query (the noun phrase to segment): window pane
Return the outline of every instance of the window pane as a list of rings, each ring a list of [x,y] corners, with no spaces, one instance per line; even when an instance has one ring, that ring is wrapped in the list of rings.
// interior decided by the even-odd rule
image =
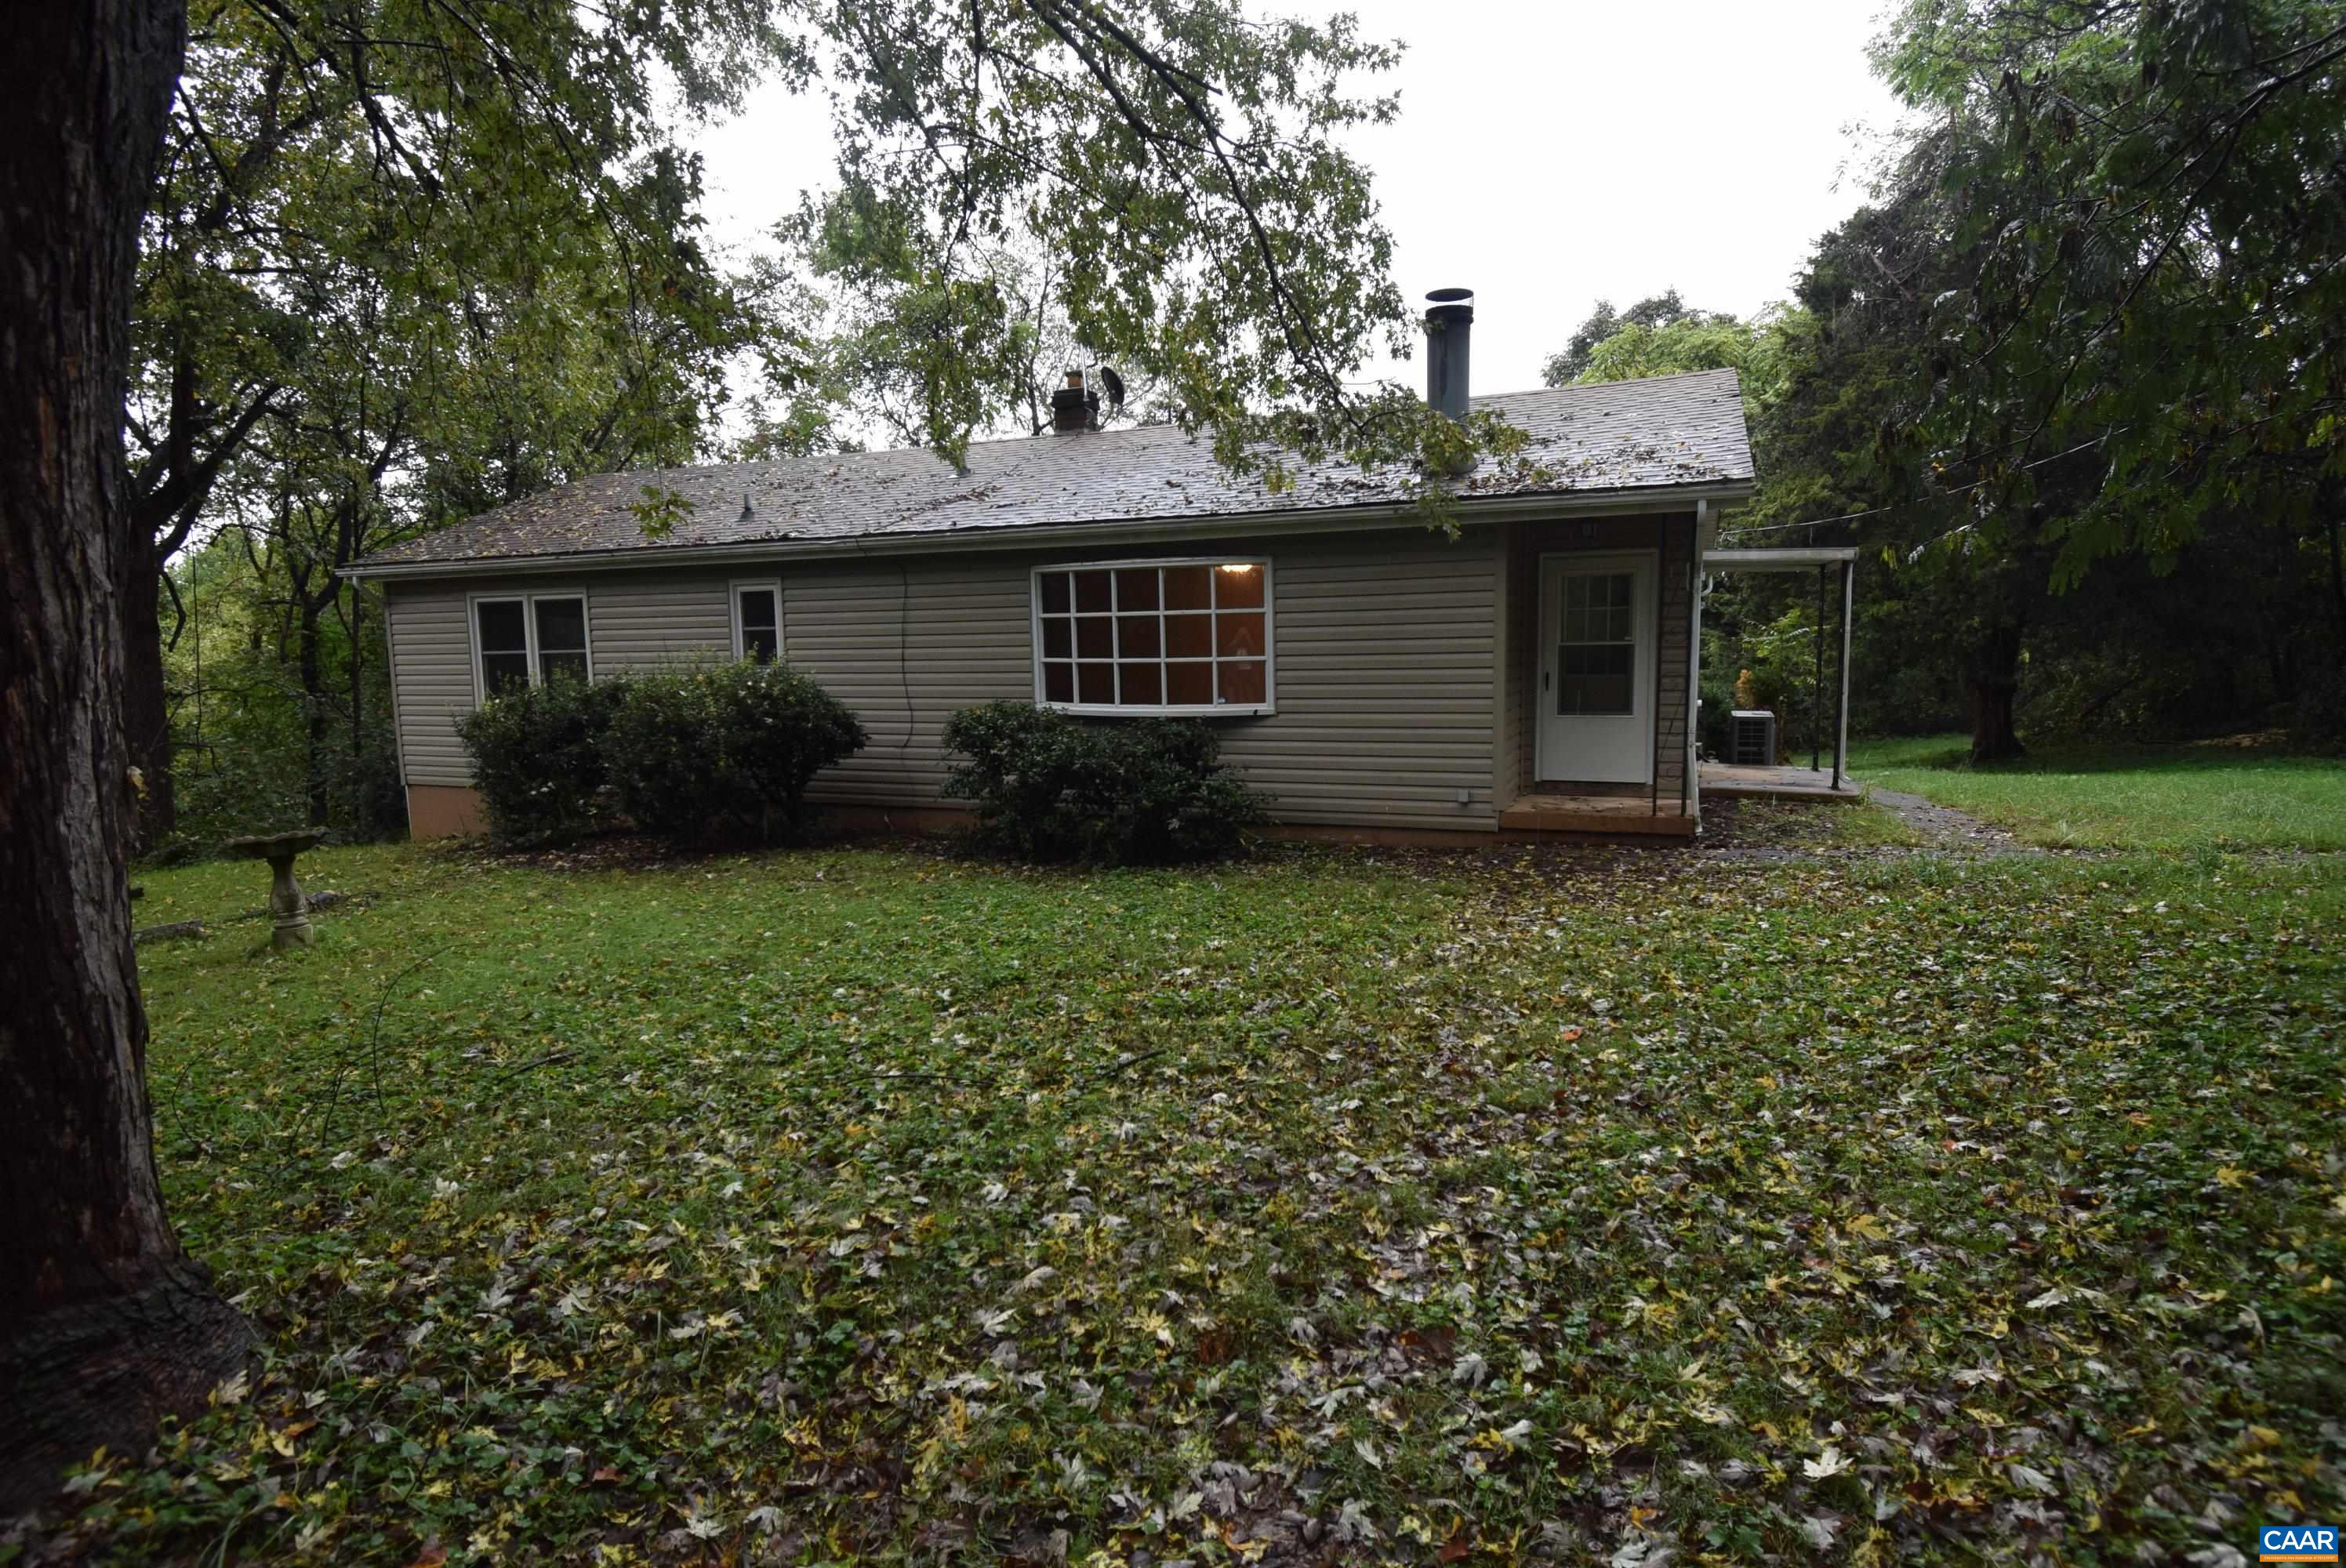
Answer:
[[[1263,572],[1258,565],[1223,565],[1213,574],[1218,605],[1223,607],[1260,607],[1263,604]]]
[[[476,606],[479,647],[484,652],[525,652],[526,643],[524,605],[519,601],[482,601]]]
[[[1074,575],[1076,607],[1079,612],[1105,612],[1110,609],[1110,574],[1106,571],[1086,571]]]
[[[1116,573],[1117,606],[1121,610],[1155,609],[1158,602],[1158,582],[1157,567],[1122,569]]]
[[[1163,570],[1165,607],[1168,609],[1205,609],[1210,606],[1210,569],[1205,565],[1168,567]]]
[[[766,588],[742,589],[739,595],[740,618],[745,630],[753,627],[770,628],[777,624],[777,616],[774,590]]]
[[[1206,662],[1191,663],[1168,663],[1166,667],[1166,701],[1168,706],[1208,706],[1213,703],[1213,665]]]
[[[1625,716],[1632,713],[1631,683],[1626,677],[1566,677],[1559,687],[1559,713],[1569,715],[1596,716]]]
[[[494,696],[507,690],[526,687],[528,684],[528,665],[525,652],[498,653],[484,652],[481,661],[484,686],[487,695]]]
[[[1112,620],[1106,616],[1078,616],[1075,623],[1077,656],[1083,658],[1107,658],[1114,655]]]
[[[780,657],[779,631],[773,626],[753,626],[745,625],[742,637],[744,657],[757,663],[765,664],[775,662]]]
[[[1067,658],[1072,657],[1072,639],[1071,622],[1065,618],[1047,617],[1042,622],[1044,656],[1047,658]]]
[[[1112,705],[1115,701],[1115,667],[1108,663],[1087,663],[1077,664],[1077,700],[1084,704]]]
[[[1628,644],[1601,644],[1563,647],[1558,649],[1558,713],[1564,715],[1626,715],[1634,712],[1635,648]]]
[[[1120,655],[1125,657],[1154,657],[1158,654],[1160,642],[1158,621],[1155,615],[1119,616],[1117,623]]]
[[[1046,701],[1055,703],[1068,703],[1074,701],[1074,684],[1073,665],[1063,662],[1051,662],[1044,666],[1044,690]]]
[[[1260,656],[1265,652],[1264,638],[1265,616],[1260,613],[1227,613],[1217,616],[1217,652],[1223,656]]]
[[[1204,657],[1213,652],[1211,617],[1204,615],[1186,616],[1168,615],[1165,619],[1165,635],[1168,656],[1176,657]]]
[[[586,652],[578,651],[542,651],[540,660],[541,680],[546,682],[564,680],[583,683],[587,679],[587,664]]]
[[[535,609],[539,647],[542,657],[551,651],[584,651],[586,646],[586,615],[583,599],[565,598],[535,600]]]
[[[1047,614],[1056,613],[1064,614],[1070,609],[1070,597],[1068,577],[1066,573],[1052,572],[1042,574],[1039,578],[1043,611]]]
[[[1259,659],[1234,662],[1225,661],[1218,666],[1219,698],[1222,702],[1231,704],[1260,704],[1266,700],[1265,666]]]
[[[1120,703],[1128,706],[1158,706],[1162,700],[1161,673],[1159,666],[1153,662],[1141,663],[1127,662],[1119,665]]]

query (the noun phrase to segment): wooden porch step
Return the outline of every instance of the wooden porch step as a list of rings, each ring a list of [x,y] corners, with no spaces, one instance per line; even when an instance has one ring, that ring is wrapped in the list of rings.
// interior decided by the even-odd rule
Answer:
[[[1564,835],[1692,837],[1698,824],[1694,816],[1683,813],[1676,797],[1662,799],[1658,806],[1649,796],[1536,794],[1524,795],[1499,815],[1501,830]]]

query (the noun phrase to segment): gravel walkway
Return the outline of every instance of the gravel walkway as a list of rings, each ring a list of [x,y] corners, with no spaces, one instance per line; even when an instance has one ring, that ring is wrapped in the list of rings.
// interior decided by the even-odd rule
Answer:
[[[1869,799],[1888,809],[1925,840],[1925,847],[1937,850],[1990,858],[2044,853],[2040,849],[2019,842],[2010,833],[1957,809],[1933,802],[1923,796],[1875,787],[1871,789]]]

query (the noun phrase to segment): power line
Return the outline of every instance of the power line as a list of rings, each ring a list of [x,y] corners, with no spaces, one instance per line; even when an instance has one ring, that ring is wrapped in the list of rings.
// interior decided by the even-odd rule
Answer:
[[[1882,506],[1831,517],[1770,525],[1722,528],[1722,535],[1742,536],[1749,534],[1779,532],[1795,528],[1816,527],[1882,514],[1898,509],[1894,506]],[[2096,436],[2066,450],[2022,465],[2023,473],[2050,463],[2099,443],[2105,437]],[[1947,498],[1961,495],[1992,483],[1994,475],[1941,494]]]

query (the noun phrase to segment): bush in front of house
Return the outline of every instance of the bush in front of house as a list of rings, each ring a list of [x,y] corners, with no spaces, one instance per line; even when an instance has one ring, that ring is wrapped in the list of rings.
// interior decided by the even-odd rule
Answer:
[[[1209,726],[1194,720],[1134,719],[1088,721],[1017,702],[998,702],[960,711],[945,725],[944,742],[957,758],[945,783],[946,794],[975,803],[982,843],[1021,859],[1158,864],[1194,861],[1226,854],[1238,848],[1244,831],[1267,820],[1266,800],[1219,759],[1219,740]]]
[[[458,734],[472,760],[475,785],[495,837],[520,843],[553,842],[576,838],[605,825],[609,810],[604,742],[632,683],[622,677],[589,684],[565,677],[537,687],[518,687],[492,697],[457,722]]]
[[[802,824],[805,789],[815,774],[861,749],[868,737],[852,712],[816,681],[785,665],[744,663],[632,677],[604,741],[603,753],[618,809],[641,830],[677,840],[772,840],[794,835]]]

